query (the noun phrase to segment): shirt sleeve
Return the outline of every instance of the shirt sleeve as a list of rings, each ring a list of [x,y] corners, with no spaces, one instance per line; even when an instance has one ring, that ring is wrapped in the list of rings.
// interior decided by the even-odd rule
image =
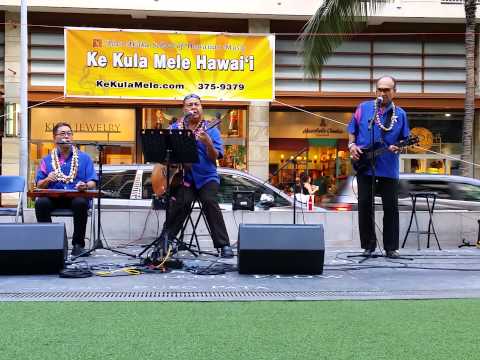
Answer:
[[[222,159],[224,155],[224,147],[220,132],[217,128],[213,128],[208,131],[208,133],[212,140],[214,147],[218,153],[218,159]]]
[[[46,178],[48,176],[46,163],[45,160],[46,159],[42,159],[40,164],[37,170],[35,179],[35,183],[37,183],[42,180]]]
[[[410,133],[410,131],[408,119],[406,112],[404,112],[404,118],[402,132],[402,136],[404,139],[408,137]]]
[[[362,107],[358,106],[352,117],[347,127],[347,131],[351,134],[356,135],[358,135],[359,123],[360,123],[361,115],[361,108]]]
[[[83,154],[85,155],[86,166],[85,169],[86,177],[85,182],[92,181],[98,182],[98,177],[94,167],[93,161],[91,159],[87,154]]]

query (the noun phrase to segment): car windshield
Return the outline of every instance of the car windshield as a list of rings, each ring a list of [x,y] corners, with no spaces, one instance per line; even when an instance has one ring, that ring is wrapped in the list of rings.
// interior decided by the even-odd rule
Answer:
[[[290,205],[289,201],[285,199],[266,186],[259,184],[248,178],[243,176],[231,174],[221,174],[221,179],[220,190],[218,194],[220,203],[232,203],[233,193],[237,191],[253,191],[255,203],[258,203],[262,194],[268,194],[273,196],[274,200],[273,206],[277,207],[280,206],[288,206]]]
[[[457,200],[470,201],[480,201],[480,186],[470,184],[462,183],[459,183],[455,184],[451,184],[454,189],[453,193],[453,197]]]
[[[129,199],[134,182],[136,170],[125,170],[123,171],[107,172],[103,172],[101,189],[103,190],[103,197],[108,198],[125,199]]]

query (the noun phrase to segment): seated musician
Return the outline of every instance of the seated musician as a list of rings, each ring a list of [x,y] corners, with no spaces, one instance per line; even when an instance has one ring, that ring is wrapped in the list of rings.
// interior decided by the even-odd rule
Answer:
[[[223,144],[219,130],[215,127],[205,130],[205,123],[201,101],[198,95],[192,94],[185,97],[183,103],[183,111],[187,115],[171,125],[171,129],[190,129],[194,131],[200,161],[189,165],[185,165],[183,183],[172,190],[172,199],[169,211],[168,222],[164,224],[164,231],[163,236],[174,236],[179,233],[196,197],[201,202],[211,234],[214,246],[220,251],[221,258],[232,258],[233,254],[225,224],[217,198],[220,182],[216,166],[216,161],[223,156]]]
[[[74,190],[81,191],[95,189],[98,178],[94,166],[93,162],[89,155],[77,149],[73,143],[73,133],[70,125],[64,122],[60,122],[55,125],[53,129],[53,139],[56,146],[53,148],[52,152],[43,158],[37,171],[35,180],[37,188],[42,189]],[[35,202],[35,209],[36,217],[38,222],[51,222],[51,211],[57,209],[71,209],[73,212],[74,229],[72,241],[72,256],[78,256],[85,252],[85,234],[88,217],[89,199],[82,197],[59,198],[43,197],[38,197]]]

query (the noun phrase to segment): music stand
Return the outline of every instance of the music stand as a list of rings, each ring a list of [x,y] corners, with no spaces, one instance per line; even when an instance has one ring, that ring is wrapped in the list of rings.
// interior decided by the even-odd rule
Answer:
[[[199,161],[196,140],[192,130],[188,129],[146,129],[141,133],[142,142],[142,146],[145,162],[158,163],[164,163],[166,166],[166,190],[165,195],[166,201],[165,216],[165,220],[161,235],[148,245],[145,248],[138,256],[140,257],[153,246],[158,247],[160,244],[164,256],[168,249],[168,242],[171,234],[168,234],[164,224],[168,224],[171,194],[170,183],[170,165],[174,164],[191,163],[195,163]],[[175,238],[178,249],[187,249],[195,255],[191,249],[181,240]]]

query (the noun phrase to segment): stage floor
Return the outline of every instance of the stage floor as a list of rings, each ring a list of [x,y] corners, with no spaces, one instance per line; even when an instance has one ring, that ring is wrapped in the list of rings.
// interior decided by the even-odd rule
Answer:
[[[360,254],[356,249],[330,249],[326,251],[323,275],[240,275],[236,270],[237,258],[226,260],[209,255],[203,255],[196,259],[185,251],[178,256],[192,271],[212,267],[224,268],[227,272],[216,275],[201,275],[183,270],[172,270],[166,274],[157,272],[129,275],[123,271],[114,272],[110,277],[93,276],[86,278],[61,278],[57,275],[0,275],[0,301],[248,301],[271,300],[407,299],[460,298],[480,298],[480,249],[470,248],[441,250],[421,250],[403,249],[400,254],[413,260],[378,258],[359,263],[362,258],[350,258],[346,256]],[[127,266],[140,264],[140,260],[113,253],[105,249],[94,251],[91,257],[76,259],[80,266],[95,266],[99,269],[114,269],[119,265]],[[136,255],[143,249],[139,246],[130,246],[120,250]]]

